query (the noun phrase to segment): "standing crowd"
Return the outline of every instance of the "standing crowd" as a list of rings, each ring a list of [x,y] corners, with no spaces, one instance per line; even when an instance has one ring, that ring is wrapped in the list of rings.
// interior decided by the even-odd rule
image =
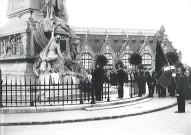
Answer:
[[[95,92],[96,100],[100,102],[103,98],[103,83],[106,82],[110,83],[112,85],[117,87],[118,91],[118,98],[124,98],[124,83],[131,83],[131,88],[132,86],[132,81],[135,85],[137,82],[138,88],[138,96],[141,97],[146,94],[146,84],[148,88],[148,96],[152,98],[154,93],[158,94],[159,99],[161,97],[163,98],[167,96],[167,92],[171,97],[177,97],[178,107],[178,111],[176,112],[185,112],[185,100],[187,99],[191,99],[191,68],[189,68],[185,69],[182,63],[178,68],[176,65],[176,70],[171,72],[172,73],[170,77],[171,77],[170,82],[165,86],[169,86],[168,87],[164,87],[160,82],[156,81],[155,76],[155,71],[150,69],[141,69],[127,70],[123,69],[123,63],[121,62],[117,64],[116,65],[116,69],[112,70],[105,71],[104,68],[107,62],[107,58],[103,56],[99,56],[97,59],[96,63],[96,67],[94,71],[92,71],[92,79],[91,79]]]
[[[156,81],[154,77],[155,73],[154,70],[143,69],[127,70],[121,69],[123,68],[119,66],[117,70],[105,71],[103,67],[98,66],[94,71],[92,74],[92,80],[94,84],[96,100],[98,101],[102,100],[103,84],[106,81],[117,88],[118,92],[118,98],[123,98],[124,96],[124,83],[131,83],[129,82],[137,83],[138,87],[138,96],[141,97],[146,94],[146,87],[148,87],[148,96],[152,98],[154,93],[158,94],[158,98],[163,98],[167,96],[167,94],[172,97],[177,97],[177,100],[179,105],[179,111],[177,112],[185,112],[185,99],[190,99],[191,97],[191,70],[188,70],[189,74],[185,75],[185,69],[181,68],[176,70],[176,77],[172,77],[167,89],[158,83]],[[182,111],[180,108],[183,108]]]
[[[138,96],[141,97],[145,94],[146,94],[146,87],[148,86],[149,93],[148,95],[149,97],[153,97],[154,92],[156,84],[154,77],[154,72],[153,70],[149,70],[137,69],[128,71],[121,68],[118,70],[107,71],[110,72],[110,81],[111,85],[118,86],[116,87],[120,90],[117,92],[121,92],[122,83],[128,83],[130,82],[137,83],[138,87]],[[124,98],[120,96],[118,96],[121,98]],[[156,92],[157,94],[157,91]]]

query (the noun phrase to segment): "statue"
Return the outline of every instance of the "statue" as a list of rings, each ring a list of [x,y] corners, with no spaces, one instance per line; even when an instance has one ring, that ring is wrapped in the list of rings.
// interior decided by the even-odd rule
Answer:
[[[79,53],[78,46],[79,44],[79,40],[74,38],[70,40],[70,53],[72,60],[76,60],[76,62],[79,58],[78,59]]]
[[[54,38],[54,29],[53,29],[51,38],[48,44],[42,51],[40,54],[40,57],[42,61],[40,68],[41,70],[45,72],[46,70],[46,62],[48,66],[47,68],[49,73],[50,71],[52,72],[56,72],[52,69],[51,62],[52,62],[56,59],[59,58],[63,61],[61,62],[64,63],[64,58],[61,53],[60,49],[60,45],[58,44],[60,40],[60,36],[58,35],[57,34]]]
[[[64,20],[59,18],[59,17],[54,16],[54,22],[56,25],[56,30],[66,32],[68,32],[68,28],[67,25],[68,25]]]
[[[88,74],[80,63],[76,62],[79,60],[79,40],[78,38],[72,30],[67,23],[67,15],[64,0],[44,0],[43,4],[42,4],[40,12],[37,11],[32,13],[33,14],[31,19],[39,21],[38,22],[40,27],[36,27],[33,29],[37,28],[40,29],[35,31],[35,38],[33,39],[37,40],[42,43],[43,42],[43,45],[39,45],[42,50],[39,54],[39,55],[35,61],[33,67],[33,71],[36,76],[40,80],[46,76],[47,75],[51,75],[56,74],[60,76],[62,77],[60,78],[65,78],[65,76],[74,77],[78,78],[78,79],[82,80],[86,78]],[[63,40],[67,40],[66,46],[67,46],[65,51],[61,50],[60,45],[60,43],[61,35]],[[44,33],[51,33],[51,37],[49,37],[42,36],[46,34]],[[45,43],[42,37],[46,37],[49,42]],[[37,35],[41,35],[40,37]],[[69,40],[69,45],[68,43]]]
[[[42,7],[41,11],[46,10],[46,18],[53,19],[53,15],[61,17],[62,14],[61,13],[62,10],[64,10],[63,0],[45,0]]]
[[[13,45],[11,44],[13,44],[15,39],[13,37],[9,36],[9,41],[6,42],[7,46],[7,53],[5,54],[10,55],[12,55],[13,50],[12,52],[13,47],[12,49]]]
[[[12,49],[12,53],[10,54],[15,55],[16,55],[16,45],[17,47],[16,41],[16,37],[14,36],[13,35],[10,39],[10,45]]]
[[[23,42],[22,44],[21,36],[19,34],[17,37],[17,54],[19,55],[23,55],[24,53]]]
[[[0,48],[1,46],[1,53],[0,51],[1,55],[2,56],[6,55],[6,52],[7,48],[5,43],[5,39],[2,39],[1,44]]]
[[[164,34],[165,33],[165,29],[163,25],[160,27],[160,32],[161,30]]]
[[[41,72],[42,75],[42,71],[44,73],[52,73],[56,72],[54,68],[53,69],[53,64],[55,63],[52,63],[58,59],[61,60],[61,63],[64,64],[64,58],[61,53],[59,42],[60,40],[60,36],[58,35],[57,34],[54,38],[54,33],[55,27],[54,25],[52,33],[51,38],[47,46],[40,52],[39,57],[34,65],[36,65],[35,70],[36,75],[38,76],[37,72]]]

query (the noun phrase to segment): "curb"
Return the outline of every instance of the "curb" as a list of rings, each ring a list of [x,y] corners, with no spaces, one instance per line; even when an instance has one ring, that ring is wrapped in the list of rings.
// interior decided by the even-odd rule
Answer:
[[[77,104],[61,106],[45,106],[29,107],[12,107],[0,108],[0,114],[9,114],[26,113],[35,113],[52,112],[65,111],[80,110],[84,110],[85,108],[92,107],[100,107],[114,105],[129,103],[137,101],[142,100],[148,97],[149,96],[145,96],[141,97],[129,98],[126,99],[116,100],[108,102],[106,101],[98,102],[95,104],[89,104],[91,103],[85,104]]]
[[[40,125],[55,124],[67,123],[82,122],[90,121],[103,120],[114,119],[127,117],[140,115],[154,112],[167,109],[172,107],[176,105],[177,105],[177,103],[173,103],[173,104],[163,107],[162,107],[155,109],[141,112],[132,114],[133,113],[129,114],[118,115],[110,116],[99,117],[89,118],[80,119],[70,120],[62,120],[50,121],[46,121],[42,122],[44,121],[40,122],[42,121],[30,122],[21,122],[5,123],[0,123],[0,126],[15,126],[30,125]]]
[[[93,107],[89,107],[85,108],[84,109],[88,111],[100,110],[107,109],[117,108],[127,106],[129,106],[142,103],[147,102],[154,99],[150,98],[142,98],[141,100],[137,100],[133,102],[124,103],[120,104],[116,104],[104,106]]]

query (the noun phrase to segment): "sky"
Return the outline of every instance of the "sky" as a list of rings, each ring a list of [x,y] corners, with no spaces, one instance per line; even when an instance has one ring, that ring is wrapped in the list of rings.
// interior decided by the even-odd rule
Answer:
[[[182,52],[182,62],[191,65],[191,44],[190,39],[191,33],[190,35],[191,29],[191,16],[190,18],[191,10],[191,0],[66,0],[66,4],[67,12],[69,16],[69,26],[90,27],[95,27],[118,28],[130,28],[151,29],[155,29],[159,30],[162,25],[164,25],[166,34],[173,45],[177,50]],[[6,5],[8,0],[0,0],[0,27],[6,24],[8,20],[5,15],[6,13]]]

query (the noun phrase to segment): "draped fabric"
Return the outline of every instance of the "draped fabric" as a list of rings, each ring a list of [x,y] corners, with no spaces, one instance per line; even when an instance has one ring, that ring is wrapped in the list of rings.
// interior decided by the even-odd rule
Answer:
[[[36,76],[39,76],[40,70],[40,66],[41,68],[43,64],[45,65],[46,63],[42,61],[42,57],[45,57],[47,53],[48,47],[50,46],[51,40],[49,43],[49,40],[45,37],[44,32],[42,26],[43,25],[39,22],[37,23],[36,24],[36,28],[34,27],[32,27],[31,36],[31,44],[32,42],[31,46],[35,49],[31,49],[31,51],[34,50],[34,52],[30,53],[34,56],[38,56],[33,66],[33,71]]]
[[[46,59],[46,58],[48,54],[48,50],[50,46],[54,39],[55,38],[51,38],[51,39],[48,44],[49,45],[46,45],[42,51],[41,51],[39,55],[42,60]]]
[[[43,51],[43,47],[44,49],[47,44],[48,44],[49,40],[45,37],[44,32],[42,26],[43,25],[39,22],[37,23],[36,24],[36,28],[33,27],[32,32],[34,46],[36,50],[35,50],[37,53],[38,55],[42,49]]]

